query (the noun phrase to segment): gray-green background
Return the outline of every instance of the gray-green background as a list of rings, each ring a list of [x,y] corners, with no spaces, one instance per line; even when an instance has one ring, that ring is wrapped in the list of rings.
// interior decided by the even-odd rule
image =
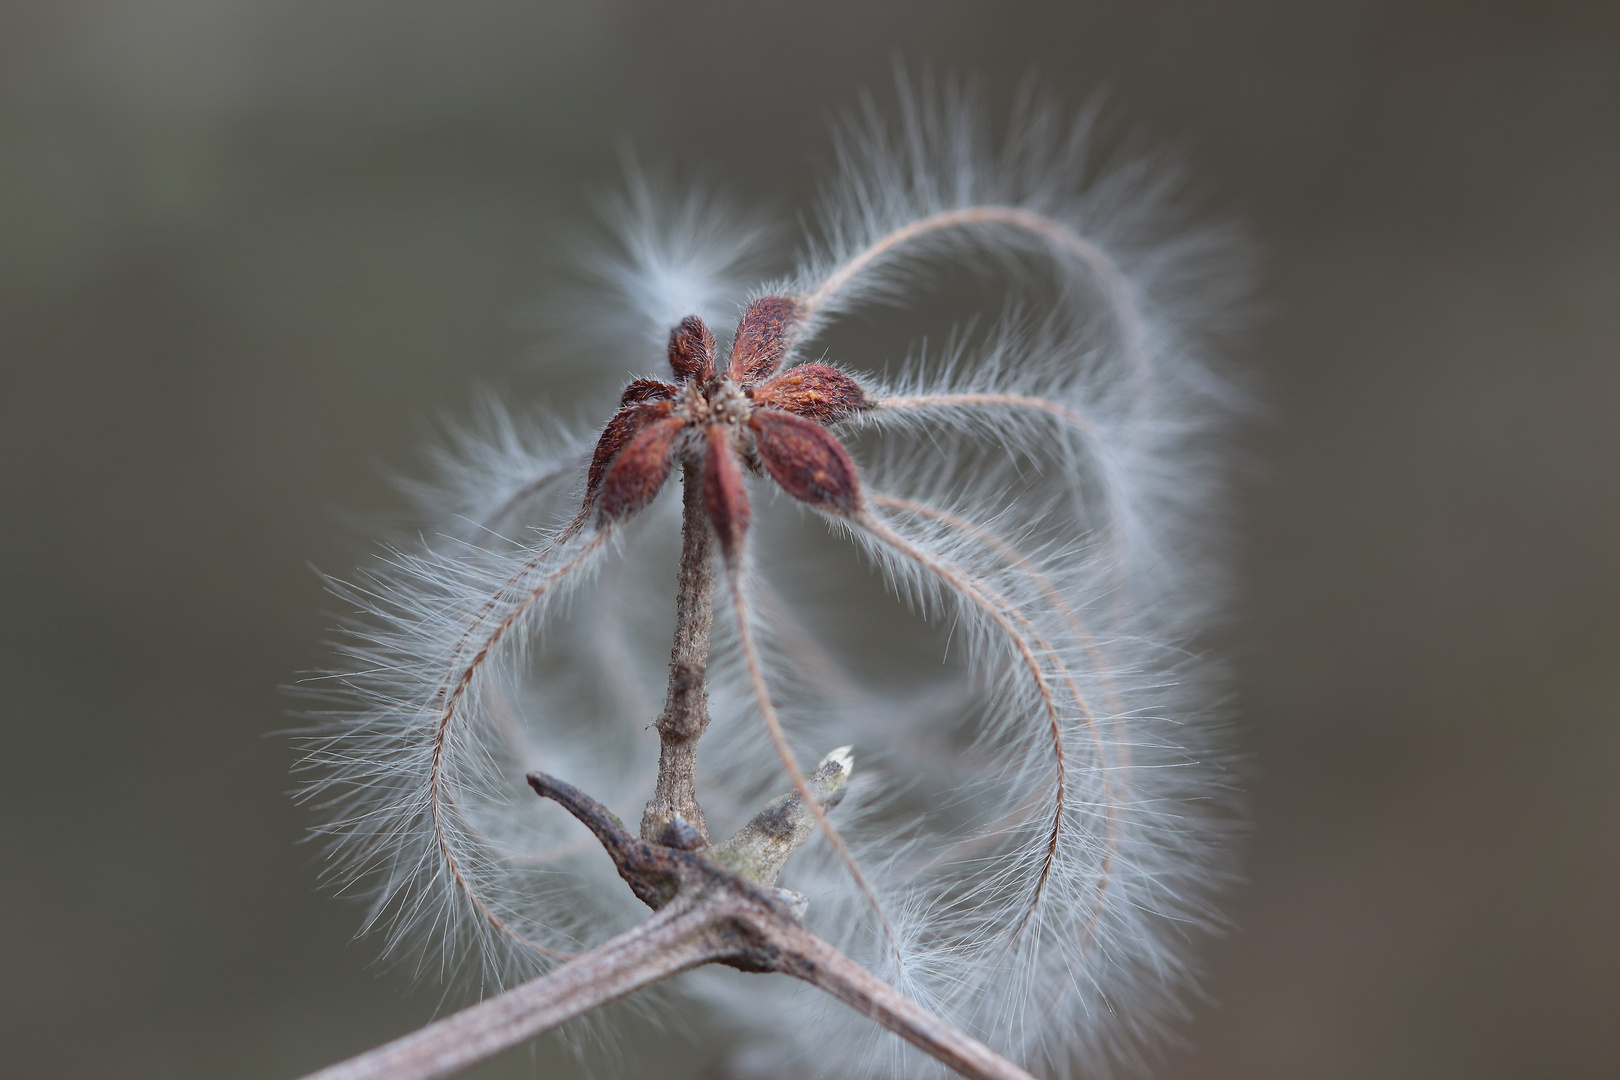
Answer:
[[[317,891],[302,812],[289,803],[286,682],[314,663],[331,606],[308,564],[343,571],[368,550],[347,515],[387,511],[386,466],[409,466],[429,420],[493,378],[524,399],[546,392],[531,311],[562,228],[617,179],[619,139],[651,161],[679,160],[788,210],[804,205],[828,157],[825,116],[889,80],[891,56],[981,74],[1001,102],[1032,67],[1069,102],[1107,86],[1121,116],[1188,150],[1218,205],[1246,220],[1269,254],[1265,318],[1245,355],[1271,410],[1243,439],[1261,466],[1238,504],[1243,589],[1229,640],[1245,742],[1258,758],[1250,888],[1234,907],[1241,932],[1209,950],[1211,994],[1158,1074],[1167,1078],[1601,1078],[1620,1069],[1620,44],[1620,4],[1252,0],[1201,3],[747,2],[545,4],[516,0],[13,0],[0,8],[0,1017],[0,1072],[17,1077],[290,1077],[408,1029],[434,1012],[438,992],[368,968],[373,946],[350,943],[357,910]],[[675,1036],[656,1053],[629,1046],[625,1076],[704,1075],[715,1052]],[[493,1063],[481,1076],[569,1075],[552,1046]]]

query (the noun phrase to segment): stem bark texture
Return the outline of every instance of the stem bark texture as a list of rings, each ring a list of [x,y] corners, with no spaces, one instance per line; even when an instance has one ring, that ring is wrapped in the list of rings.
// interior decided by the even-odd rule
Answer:
[[[655,791],[644,812],[640,830],[643,840],[656,841],[676,814],[692,825],[706,844],[710,839],[704,816],[695,796],[697,742],[709,724],[706,677],[713,619],[714,559],[715,536],[705,510],[700,464],[690,461],[683,465],[683,523],[676,620],[666,704],[655,724],[660,736],[660,754]]]
[[[671,905],[644,923],[540,977],[435,1022],[397,1040],[310,1075],[304,1080],[433,1080],[451,1076],[528,1039],[666,977],[713,959],[714,948],[705,932],[712,916],[708,912]]]

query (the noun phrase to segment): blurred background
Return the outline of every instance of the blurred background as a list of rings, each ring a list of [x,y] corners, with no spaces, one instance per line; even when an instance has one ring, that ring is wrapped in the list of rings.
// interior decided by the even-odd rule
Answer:
[[[0,1045],[12,1077],[289,1078],[404,1032],[436,1011],[439,990],[372,967],[374,944],[351,941],[359,910],[318,890],[304,813],[290,802],[287,683],[316,663],[332,607],[310,566],[343,573],[371,550],[360,518],[393,509],[388,471],[412,468],[431,421],[491,380],[525,402],[558,392],[531,318],[563,236],[619,178],[618,147],[702,171],[789,214],[807,204],[830,159],[827,116],[891,85],[891,59],[978,74],[1001,105],[1030,70],[1070,104],[1106,88],[1118,117],[1187,152],[1215,208],[1245,221],[1266,251],[1265,313],[1239,360],[1260,385],[1269,414],[1243,433],[1255,468],[1238,504],[1242,589],[1220,647],[1235,659],[1243,740],[1257,761],[1249,886],[1234,906],[1238,932],[1208,949],[1209,988],[1156,1075],[1178,1078],[1609,1078],[1620,1074],[1620,4],[1481,0],[1088,2],[546,3],[529,0],[10,0],[0,8],[0,681]],[[661,1046],[627,1045],[608,1076],[709,1076],[721,1051],[675,1032]],[[482,1077],[575,1076],[573,1060],[547,1042],[484,1066]]]

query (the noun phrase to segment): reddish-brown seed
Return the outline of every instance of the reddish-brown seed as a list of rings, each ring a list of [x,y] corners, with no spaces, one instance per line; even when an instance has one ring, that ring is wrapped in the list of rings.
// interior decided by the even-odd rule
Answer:
[[[703,481],[705,504],[725,557],[731,560],[740,548],[750,520],[750,509],[742,473],[730,443],[730,429],[723,425],[714,425],[709,428],[704,464]]]
[[[794,366],[753,388],[751,399],[758,405],[781,409],[800,417],[824,424],[834,423],[868,406],[869,402],[862,388],[851,376],[839,369],[825,364],[811,363]]]
[[[597,495],[609,467],[625,447],[646,425],[671,415],[674,408],[673,403],[667,400],[633,404],[621,409],[609,420],[597,442],[588,471],[585,502],[588,506]]]
[[[741,386],[750,386],[771,375],[779,365],[791,342],[791,333],[798,320],[800,308],[797,301],[788,296],[767,296],[756,300],[748,306],[739,324],[731,353],[728,372],[731,378]]]
[[[602,482],[598,500],[600,519],[607,520],[623,517],[644,507],[658,494],[672,469],[674,441],[687,423],[679,416],[655,420],[641,428],[630,440],[608,468]]]
[[[861,498],[858,477],[852,460],[838,439],[818,424],[781,411],[761,408],[755,411],[748,421],[755,434],[758,457],[766,472],[789,494],[810,505],[845,513],[859,509]]]
[[[656,379],[635,379],[627,385],[621,397],[621,407],[644,401],[673,399],[678,392],[678,388],[672,385]]]
[[[706,382],[715,376],[715,340],[712,333],[703,321],[695,315],[685,317],[678,326],[671,331],[668,349],[669,362],[675,373],[682,378],[696,378],[700,381]]]

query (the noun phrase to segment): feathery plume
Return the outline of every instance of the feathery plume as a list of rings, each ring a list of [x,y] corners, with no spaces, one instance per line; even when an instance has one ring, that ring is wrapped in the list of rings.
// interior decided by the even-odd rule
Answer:
[[[1228,882],[1236,818],[1215,673],[1195,651],[1223,593],[1212,511],[1221,485],[1220,427],[1241,399],[1210,361],[1211,341],[1243,289],[1227,233],[1187,227],[1176,205],[1180,179],[1163,161],[1092,159],[1092,112],[1071,121],[1026,93],[999,143],[968,90],[902,83],[896,119],[869,105],[839,132],[839,169],[794,273],[753,289],[739,276],[767,234],[750,219],[731,226],[714,198],[667,199],[638,179],[614,214],[620,241],[588,266],[618,299],[626,342],[665,336],[671,378],[633,378],[597,439],[531,432],[493,405],[439,462],[443,482],[422,499],[441,518],[434,535],[334,589],[359,610],[344,639],[345,667],[324,684],[337,704],[309,745],[307,799],[322,808],[336,883],[371,897],[370,918],[391,949],[502,985],[545,969],[631,925],[638,909],[575,819],[530,795],[523,776],[539,768],[588,790],[652,842],[701,851],[787,778],[820,833],[782,875],[809,903],[806,924],[916,1001],[1003,1054],[1058,1075],[1135,1065],[1197,974],[1189,945],[1220,923],[1211,901]],[[740,1041],[733,1067],[748,1074],[915,1075],[938,1067],[854,1015],[780,979],[746,986],[701,970],[681,990],[720,1005]],[[964,311],[945,345],[888,370],[859,371],[814,350],[821,331],[866,304],[909,302],[936,268],[952,262],[1003,275],[1010,300],[1002,317],[981,330]],[[854,564],[806,531],[808,517],[845,540],[927,624],[949,628],[951,662],[908,681],[902,657],[866,680],[826,630],[865,616],[817,598]],[[865,763],[833,818],[800,765],[845,742]],[[739,314],[728,349],[709,327],[728,307]],[[665,662],[670,610],[678,612],[674,665]],[[662,495],[679,472],[684,499]]]

